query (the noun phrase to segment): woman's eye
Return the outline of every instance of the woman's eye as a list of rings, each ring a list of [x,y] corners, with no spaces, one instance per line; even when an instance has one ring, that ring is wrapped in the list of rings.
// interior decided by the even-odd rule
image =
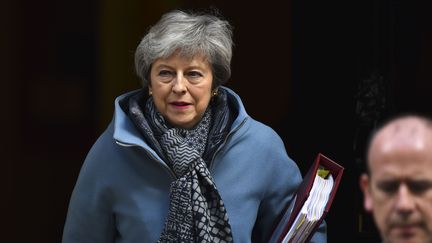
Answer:
[[[196,71],[191,71],[187,73],[187,75],[193,78],[197,78],[202,77],[202,74],[200,72]]]
[[[158,75],[164,77],[168,77],[172,75],[172,72],[167,70],[160,70]]]

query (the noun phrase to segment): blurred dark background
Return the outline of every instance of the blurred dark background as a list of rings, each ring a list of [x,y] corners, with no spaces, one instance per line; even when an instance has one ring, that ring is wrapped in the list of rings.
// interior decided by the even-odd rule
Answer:
[[[364,168],[364,147],[367,136],[379,121],[393,114],[406,111],[430,114],[432,82],[432,52],[431,1],[373,0],[343,1],[269,1],[243,4],[225,1],[162,0],[158,1],[92,1],[86,0],[64,1],[43,0],[39,1],[7,0],[2,2],[0,10],[1,37],[0,41],[2,133],[1,207],[3,225],[2,242],[60,242],[68,201],[81,165],[90,147],[111,120],[114,99],[117,95],[141,87],[133,69],[133,53],[144,32],[167,10],[178,8],[206,9],[210,6],[217,8],[234,26],[235,49],[232,65],[232,78],[227,85],[239,93],[250,115],[274,128],[284,140],[288,153],[298,164],[304,174],[319,151],[346,167],[345,173],[333,205],[327,217],[329,242],[379,242],[371,217],[362,210],[362,197],[358,187],[358,177]]]

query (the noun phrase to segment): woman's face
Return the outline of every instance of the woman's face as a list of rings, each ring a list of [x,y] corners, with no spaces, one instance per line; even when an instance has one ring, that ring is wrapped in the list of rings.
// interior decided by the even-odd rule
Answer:
[[[175,126],[188,129],[194,127],[201,119],[211,99],[212,83],[213,79],[211,66],[203,55],[196,55],[191,58],[186,58],[180,57],[177,52],[165,59],[161,58],[156,60],[152,65],[149,89],[152,93],[156,107],[166,120]]]

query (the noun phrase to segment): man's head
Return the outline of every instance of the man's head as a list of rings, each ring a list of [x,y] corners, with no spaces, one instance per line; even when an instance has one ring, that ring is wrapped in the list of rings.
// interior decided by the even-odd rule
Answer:
[[[424,117],[410,115],[396,118],[387,123],[373,135],[368,148],[367,158],[369,174],[362,175],[360,179],[360,186],[364,193],[364,206],[366,210],[372,212],[377,226],[384,241],[389,243],[400,242],[432,242],[432,122]]]

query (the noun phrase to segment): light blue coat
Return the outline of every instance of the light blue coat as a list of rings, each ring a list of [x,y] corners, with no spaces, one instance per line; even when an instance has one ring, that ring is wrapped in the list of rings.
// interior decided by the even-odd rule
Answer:
[[[63,234],[63,243],[152,243],[157,241],[163,228],[169,205],[169,193],[170,184],[174,179],[173,173],[156,153],[150,148],[132,122],[119,106],[119,102],[133,92],[118,97],[115,102],[115,114],[113,120],[91,149],[82,167],[71,197]],[[238,115],[225,142],[217,152],[209,168],[226,207],[235,243],[264,242],[270,236],[276,218],[290,199],[301,181],[301,175],[297,166],[288,156],[281,138],[269,127],[248,116],[240,99],[232,90],[225,88],[237,107]],[[324,223],[313,238],[313,242],[326,242]]]

